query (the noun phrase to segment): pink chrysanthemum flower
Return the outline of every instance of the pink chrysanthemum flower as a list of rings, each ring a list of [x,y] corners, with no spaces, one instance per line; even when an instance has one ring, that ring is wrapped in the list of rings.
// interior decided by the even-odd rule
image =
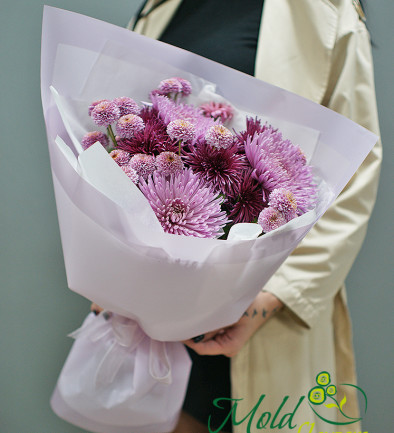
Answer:
[[[98,125],[106,127],[117,121],[120,115],[120,111],[117,105],[113,102],[104,100],[95,105],[91,113],[91,116],[94,122]]]
[[[266,233],[278,228],[286,223],[286,219],[283,214],[279,211],[273,208],[267,207],[262,210],[258,218],[258,222],[261,226],[264,232]]]
[[[141,154],[137,154],[130,158],[129,166],[134,169],[137,173],[139,177],[145,179],[155,171],[156,169],[155,157],[153,155]]]
[[[215,125],[214,119],[205,117],[198,108],[188,104],[176,103],[167,97],[159,95],[151,95],[151,99],[153,104],[153,109],[157,111],[159,117],[160,117],[167,126],[172,121],[180,119],[183,119],[188,121],[194,125],[196,131],[195,138],[192,144],[199,139],[203,139],[207,130],[213,125]]]
[[[101,100],[98,100],[91,103],[88,109],[88,113],[90,117],[91,115],[91,114],[96,105],[102,102],[110,102],[109,100],[105,99]]]
[[[206,133],[205,138],[206,142],[210,145],[217,148],[221,148],[225,149],[231,146],[234,142],[234,137],[230,130],[222,125],[215,125],[210,127]]]
[[[132,98],[128,97],[118,97],[113,100],[113,101],[118,107],[120,111],[120,116],[123,116],[128,114],[132,114],[136,115],[140,113],[140,109],[138,105]]]
[[[178,173],[183,170],[184,164],[180,156],[176,153],[166,151],[168,152],[163,152],[159,154],[156,158],[156,164],[158,172],[164,175],[170,175]]]
[[[170,138],[175,140],[179,140],[183,142],[183,143],[190,142],[195,138],[195,129],[194,125],[190,122],[186,120],[181,119],[177,119],[170,122],[167,127],[167,132]]]
[[[152,92],[154,93],[167,96],[182,94],[183,96],[187,96],[192,93],[192,88],[190,82],[184,78],[175,77],[160,81],[157,92]]]
[[[148,200],[161,224],[165,232],[179,235],[192,236],[203,238],[214,238],[222,235],[222,229],[228,221],[225,212],[221,210],[222,199],[208,187],[190,170],[183,170],[182,172],[170,177],[166,177],[156,172],[146,181],[140,181],[140,189]]]
[[[128,165],[122,165],[121,168],[124,172],[134,184],[138,185],[139,178],[138,174],[135,169],[132,168]]]
[[[176,94],[181,92],[182,90],[182,85],[177,78],[170,78],[168,79],[162,80],[159,84],[157,89],[160,93],[162,95]]]
[[[286,221],[289,221],[297,216],[297,204],[296,199],[293,193],[286,189],[282,188],[278,188],[273,190],[269,196],[269,206],[281,212],[285,216]]]
[[[262,209],[268,205],[265,199],[261,185],[256,180],[251,177],[252,169],[244,170],[241,180],[236,184],[232,195],[228,196],[225,205],[226,210],[229,218],[234,224],[243,222],[248,223],[255,222]]]
[[[313,208],[316,201],[316,186],[313,181],[313,177],[312,168],[306,164],[304,158],[298,147],[293,145],[289,140],[283,139],[282,134],[269,127],[261,133],[257,133],[252,137],[248,137],[245,142],[245,153],[251,165],[254,170],[253,175],[262,185],[264,189],[270,192],[278,188],[284,188],[291,191],[294,194],[297,205],[297,214],[301,214]]]
[[[183,78],[179,77],[176,77],[176,78],[179,82],[180,83],[182,88],[181,92],[183,96],[187,96],[191,94],[192,92],[192,88],[191,83],[187,80]]]
[[[131,138],[138,132],[142,131],[145,125],[141,117],[134,114],[127,114],[121,117],[120,117],[116,125],[116,131],[120,138]]]
[[[211,186],[215,192],[226,194],[232,194],[236,185],[240,182],[242,171],[247,167],[244,155],[239,155],[235,145],[225,149],[219,149],[212,147],[205,143],[199,143],[192,148],[190,153],[186,157],[186,162],[193,170],[197,175]]]
[[[164,151],[176,152],[178,149],[178,143],[169,137],[166,131],[166,126],[162,120],[158,116],[156,111],[149,107],[145,107],[140,111],[140,116],[143,120],[145,124],[145,128],[139,132],[137,132],[129,139],[118,139],[118,147],[134,155],[135,154],[142,153],[156,155]]]
[[[220,121],[224,123],[232,119],[234,113],[233,108],[231,105],[212,101],[201,105],[200,108],[204,116],[213,118],[214,119],[220,119]]]
[[[120,149],[113,149],[109,154],[114,161],[120,166],[122,166],[128,163],[130,159],[130,154]]]
[[[97,142],[100,142],[103,147],[105,148],[108,146],[109,142],[107,135],[99,131],[94,131],[88,133],[82,138],[81,143],[84,150],[85,150]]]

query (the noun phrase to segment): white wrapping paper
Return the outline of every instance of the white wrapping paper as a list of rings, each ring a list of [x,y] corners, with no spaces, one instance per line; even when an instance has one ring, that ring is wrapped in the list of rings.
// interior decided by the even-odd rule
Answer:
[[[375,135],[334,112],[288,92],[193,54],[133,33],[127,30],[74,13],[46,7],[44,12],[42,58],[42,96],[66,270],[69,287],[108,310],[136,320],[150,337],[163,341],[183,340],[236,322],[270,277],[306,234],[344,187],[378,139]],[[240,240],[238,234],[228,241],[178,236],[164,233],[137,188],[131,183],[126,187],[126,177],[100,146],[96,145],[80,155],[79,141],[85,132],[94,128],[86,114],[87,104],[93,100],[127,95],[136,100],[147,100],[147,96],[160,80],[179,75],[191,81],[197,99],[225,98],[238,110],[232,126],[239,128],[246,112],[269,120],[304,150],[313,166],[319,185],[319,198],[316,209],[257,239]],[[107,168],[105,181],[98,175],[101,166]]]

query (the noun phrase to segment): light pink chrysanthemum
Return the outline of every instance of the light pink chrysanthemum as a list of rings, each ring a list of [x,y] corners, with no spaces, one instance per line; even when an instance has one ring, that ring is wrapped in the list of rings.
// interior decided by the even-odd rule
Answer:
[[[232,119],[234,113],[233,108],[231,105],[212,101],[201,105],[200,108],[204,116],[211,117],[216,120],[216,119],[220,119],[224,123]]]
[[[120,111],[120,116],[123,116],[129,114],[135,114],[135,115],[139,114],[140,110],[139,106],[138,105],[132,98],[128,97],[118,97],[113,100],[113,101],[118,107]]]
[[[176,77],[176,78],[179,82],[181,84],[181,88],[182,88],[181,92],[183,96],[187,96],[191,94],[192,92],[192,88],[191,83],[187,80],[183,78],[179,77]]]
[[[132,168],[128,165],[122,165],[121,168],[133,183],[137,185],[139,180],[139,177],[135,169]]]
[[[108,146],[109,142],[107,135],[99,131],[94,131],[88,133],[82,138],[81,143],[84,150],[85,150],[97,142],[100,142],[103,147],[105,148]]]
[[[286,223],[286,219],[283,214],[279,211],[271,207],[267,207],[262,210],[258,218],[258,222],[261,226],[265,233],[269,232],[285,224]]]
[[[157,90],[163,95],[176,94],[181,92],[182,90],[182,86],[178,79],[176,78],[170,78],[168,79],[162,80],[159,84]]]
[[[179,143],[171,139],[166,132],[166,126],[162,120],[157,116],[157,112],[151,107],[145,107],[140,111],[140,116],[143,120],[145,124],[145,128],[141,131],[136,133],[131,139],[122,139],[118,140],[118,148],[125,150],[132,154],[144,153],[157,156],[160,153],[164,151],[169,151],[176,152],[179,148]]]
[[[161,174],[166,175],[170,175],[178,173],[183,170],[184,164],[180,156],[173,152],[166,151],[159,154],[156,158],[156,163],[157,169]]]
[[[285,216],[286,221],[289,221],[297,216],[297,204],[296,199],[293,193],[285,188],[279,188],[272,191],[269,196],[269,206],[281,212]]]
[[[88,109],[88,113],[90,117],[91,115],[91,114],[96,105],[102,102],[110,102],[109,100],[105,99],[101,100],[98,100],[91,103]]]
[[[190,122],[186,120],[181,119],[177,119],[169,123],[167,127],[167,132],[171,139],[178,140],[182,141],[183,143],[190,142],[195,138],[195,129],[194,125]]]
[[[113,102],[104,100],[95,105],[91,113],[91,117],[96,124],[102,126],[108,126],[117,121],[120,115],[120,111],[117,105]]]
[[[145,179],[155,171],[156,169],[155,157],[153,155],[141,154],[136,154],[129,160],[129,166],[134,169],[141,178]]]
[[[244,145],[245,153],[253,169],[253,177],[258,180],[266,191],[270,192],[278,188],[284,188],[291,191],[295,197],[297,205],[297,214],[303,214],[314,207],[316,200],[316,186],[313,180],[313,176],[312,169],[309,165],[305,165],[305,158],[298,147],[293,145],[290,141],[283,138],[281,133],[269,127],[259,133],[255,133],[253,137],[247,137]]]
[[[138,132],[142,131],[145,125],[141,117],[134,114],[127,114],[121,117],[120,117],[116,125],[116,131],[120,138],[126,138],[130,139]]]
[[[205,139],[207,143],[213,147],[226,149],[231,146],[234,142],[234,137],[230,130],[222,125],[215,125],[210,127],[205,135]]]
[[[192,90],[191,83],[187,80],[179,77],[170,78],[162,81],[159,84],[157,91],[153,93],[168,96],[181,94],[184,96],[191,94]]]
[[[197,140],[204,138],[206,132],[211,126],[216,124],[214,119],[205,117],[198,108],[188,104],[176,103],[172,100],[162,95],[151,95],[151,99],[153,104],[153,109],[157,111],[160,118],[167,125],[172,121],[180,119],[187,120],[195,126],[196,133],[192,145]]]
[[[114,149],[109,154],[114,161],[119,165],[122,166],[128,163],[130,159],[130,155],[129,153],[119,149]]]
[[[190,170],[183,170],[182,172],[170,177],[166,177],[157,172],[146,181],[140,181],[140,189],[148,200],[163,228],[165,232],[179,235],[192,236],[204,238],[213,238],[222,235],[222,229],[228,221],[225,212],[221,210],[222,199],[209,188]]]

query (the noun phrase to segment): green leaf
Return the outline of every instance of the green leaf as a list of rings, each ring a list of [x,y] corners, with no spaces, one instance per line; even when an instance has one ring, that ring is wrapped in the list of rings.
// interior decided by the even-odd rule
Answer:
[[[335,408],[333,407],[338,408],[340,407],[335,403],[331,403],[323,405],[328,408]]]
[[[344,405],[345,405],[347,401],[346,396],[345,394],[344,396],[340,403],[340,409],[342,410]]]

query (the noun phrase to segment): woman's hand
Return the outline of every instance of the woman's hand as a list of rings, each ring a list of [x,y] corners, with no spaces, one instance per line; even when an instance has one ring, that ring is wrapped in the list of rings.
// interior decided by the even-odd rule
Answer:
[[[260,292],[253,302],[243,315],[238,322],[228,327],[205,334],[203,338],[195,338],[183,342],[191,348],[201,355],[224,355],[230,357],[235,356],[256,331],[274,314],[283,307],[283,303],[277,298],[269,292]]]

